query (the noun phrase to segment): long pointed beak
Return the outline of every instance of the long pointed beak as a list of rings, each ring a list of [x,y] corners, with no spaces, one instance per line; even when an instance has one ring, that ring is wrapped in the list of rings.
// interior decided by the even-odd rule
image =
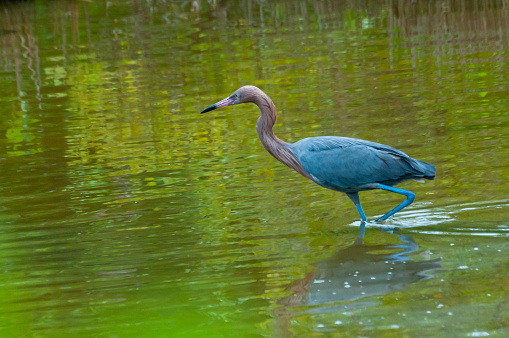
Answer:
[[[215,109],[230,105],[233,103],[233,99],[229,97],[227,98],[222,100],[213,105],[210,106],[202,111],[200,114],[206,113]]]
[[[212,105],[202,111],[200,114],[203,114],[213,110],[217,109],[217,107],[215,103],[214,105]]]

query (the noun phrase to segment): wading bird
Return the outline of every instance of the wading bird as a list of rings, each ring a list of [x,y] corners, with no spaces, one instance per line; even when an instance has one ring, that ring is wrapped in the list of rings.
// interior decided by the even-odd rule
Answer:
[[[383,144],[353,138],[333,136],[312,137],[303,139],[295,143],[286,143],[275,136],[272,129],[276,120],[276,108],[269,96],[255,86],[245,86],[240,88],[228,97],[203,110],[201,114],[226,106],[251,102],[257,105],[262,113],[256,125],[259,138],[267,151],[278,160],[308,179],[325,188],[345,193],[354,203],[363,221],[368,221],[360,203],[359,192],[376,189],[381,189],[397,193],[406,196],[406,200],[375,221],[383,221],[412,203],[415,197],[413,192],[393,187],[393,185],[412,179],[421,182],[425,179],[431,180],[435,179],[435,169],[434,165],[411,158],[403,152]]]

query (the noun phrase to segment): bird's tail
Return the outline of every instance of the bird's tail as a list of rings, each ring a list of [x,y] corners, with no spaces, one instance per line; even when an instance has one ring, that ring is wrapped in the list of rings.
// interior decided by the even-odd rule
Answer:
[[[414,159],[414,162],[411,163],[412,168],[418,172],[419,173],[419,177],[430,180],[434,180],[436,175],[436,169],[434,165],[429,163]]]

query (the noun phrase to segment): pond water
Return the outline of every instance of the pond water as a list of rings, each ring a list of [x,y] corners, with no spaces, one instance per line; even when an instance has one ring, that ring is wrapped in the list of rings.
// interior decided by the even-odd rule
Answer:
[[[108,337],[189,337],[498,336],[509,336],[509,8],[506,1],[311,1],[150,1],[132,0],[88,1],[42,1],[0,3],[0,258],[0,336],[5,337],[103,336]],[[346,195],[324,189],[298,175],[270,156],[258,140],[255,127],[259,111],[255,105],[234,106],[202,115],[198,112],[247,84],[259,86],[274,100],[279,114],[274,133],[289,143],[310,136],[337,135],[360,138],[390,145],[437,167],[436,181],[403,183],[400,187],[416,192],[415,202],[381,226],[367,225],[363,241],[357,238],[361,229],[356,209]],[[368,219],[383,214],[402,201],[401,195],[380,191],[360,193]]]

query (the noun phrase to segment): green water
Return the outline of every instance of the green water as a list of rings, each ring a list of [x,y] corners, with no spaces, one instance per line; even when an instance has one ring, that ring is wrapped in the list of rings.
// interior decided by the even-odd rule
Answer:
[[[505,1],[269,1],[185,1],[85,1],[0,2],[0,326],[0,337],[329,337],[508,336],[509,330],[509,7]],[[417,193],[416,201],[382,226],[368,225],[363,243],[359,242],[359,214],[345,195],[318,187],[272,158],[258,141],[255,126],[259,111],[254,105],[234,106],[199,116],[199,112],[247,83],[261,87],[275,102],[279,114],[274,133],[289,143],[305,137],[329,135],[357,137],[390,145],[437,167],[437,180],[423,184],[411,181],[399,186]],[[360,193],[368,219],[383,214],[402,201],[401,196],[381,191]]]

